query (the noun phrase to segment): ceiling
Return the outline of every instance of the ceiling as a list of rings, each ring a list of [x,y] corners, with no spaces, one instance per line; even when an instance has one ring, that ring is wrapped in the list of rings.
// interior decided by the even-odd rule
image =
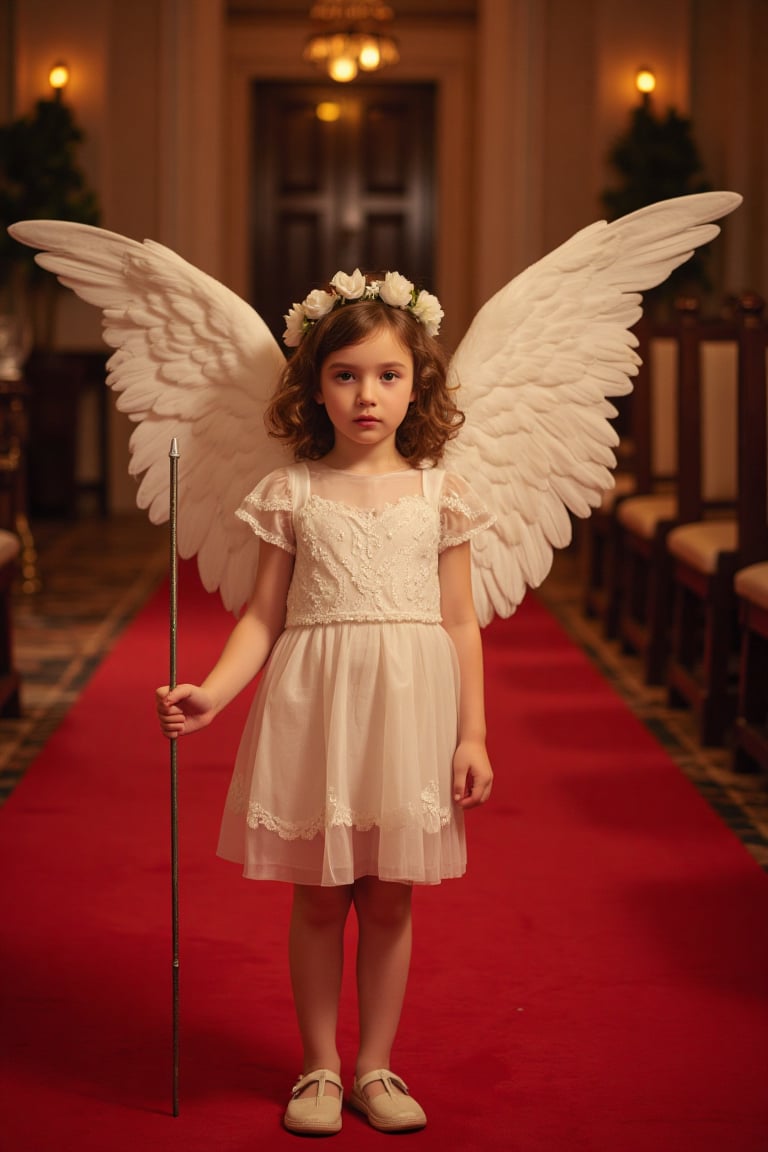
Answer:
[[[477,0],[391,0],[396,19],[441,19],[447,21],[466,20],[474,20],[477,8]],[[295,18],[308,19],[313,0],[228,0],[227,11],[230,17],[242,19],[253,18]]]

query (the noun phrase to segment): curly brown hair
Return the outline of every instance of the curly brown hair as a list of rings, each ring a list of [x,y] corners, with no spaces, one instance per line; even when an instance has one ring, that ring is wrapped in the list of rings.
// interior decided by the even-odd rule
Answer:
[[[411,465],[439,462],[448,441],[457,435],[464,421],[464,415],[457,407],[447,381],[448,357],[442,346],[409,311],[387,305],[381,300],[366,300],[335,308],[311,327],[286,365],[275,393],[266,410],[265,421],[269,434],[288,443],[292,447],[295,459],[319,460],[333,448],[334,429],[324,407],[317,402],[322,365],[330,355],[342,348],[361,343],[383,328],[389,328],[413,359],[415,397],[396,435],[396,449]]]

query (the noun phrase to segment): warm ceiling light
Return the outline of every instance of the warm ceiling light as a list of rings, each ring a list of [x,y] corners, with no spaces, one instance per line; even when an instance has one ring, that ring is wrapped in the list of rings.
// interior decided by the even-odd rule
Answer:
[[[323,1],[314,4],[309,16],[317,25],[317,30],[309,39],[304,52],[305,59],[323,68],[333,80],[344,83],[351,81],[357,76],[358,70],[373,71],[399,60],[399,53],[396,41],[388,34],[388,27],[394,17],[394,13],[390,5],[374,0],[357,0],[346,2]]]
[[[66,64],[58,61],[50,70],[48,76],[49,84],[57,93],[62,91],[68,84],[70,77],[69,69]]]
[[[358,62],[360,67],[365,70],[372,71],[377,70],[381,65],[381,53],[376,36],[371,36],[361,44],[359,53]]]
[[[654,91],[656,84],[656,80],[655,73],[649,68],[644,67],[637,70],[635,80],[635,84],[638,91],[644,95],[648,95]]]
[[[327,64],[327,70],[330,77],[337,82],[344,83],[349,82],[355,78],[358,72],[358,64],[352,51],[346,51],[343,53],[329,58]]]

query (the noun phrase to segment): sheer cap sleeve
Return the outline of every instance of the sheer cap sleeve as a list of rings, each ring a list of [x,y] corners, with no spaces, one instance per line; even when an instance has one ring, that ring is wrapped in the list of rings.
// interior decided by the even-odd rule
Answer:
[[[471,485],[460,476],[451,472],[446,472],[442,484],[439,501],[440,521],[440,537],[439,548],[440,552],[470,540],[480,532],[491,526],[495,521],[495,516],[486,509]]]
[[[296,553],[296,541],[293,523],[293,492],[289,468],[281,468],[267,475],[246,497],[235,513],[237,517],[246,522],[259,537],[291,554]]]

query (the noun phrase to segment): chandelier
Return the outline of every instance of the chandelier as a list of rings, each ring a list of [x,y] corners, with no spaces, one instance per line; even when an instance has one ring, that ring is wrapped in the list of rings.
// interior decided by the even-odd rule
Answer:
[[[362,71],[372,72],[400,60],[398,47],[388,30],[394,15],[392,7],[377,0],[351,0],[347,2],[322,1],[313,5],[309,17],[318,24],[318,29],[308,40],[304,53],[305,59],[323,68],[333,80],[343,83],[351,81]]]

